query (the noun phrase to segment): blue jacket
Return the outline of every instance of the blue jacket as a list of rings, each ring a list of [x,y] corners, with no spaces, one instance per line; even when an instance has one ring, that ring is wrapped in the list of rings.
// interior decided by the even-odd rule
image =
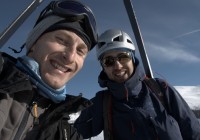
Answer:
[[[75,126],[85,139],[98,135],[104,129],[103,110],[103,101],[105,97],[107,98],[106,94],[110,94],[112,98],[111,103],[111,111],[112,129],[112,133],[114,140],[179,140],[200,140],[200,125],[197,119],[187,104],[177,91],[173,87],[168,84],[166,86],[163,90],[165,96],[164,98],[168,108],[164,108],[160,102],[143,81],[145,76],[139,65],[139,63],[136,59],[136,69],[134,74],[129,80],[124,83],[117,83],[110,81],[104,72],[102,71],[99,76],[99,83],[101,87],[107,87],[107,89],[98,92],[95,97],[91,99],[93,105],[86,109],[81,112],[81,114],[75,123]],[[157,78],[157,82],[161,85],[163,83],[167,83],[163,80]]]

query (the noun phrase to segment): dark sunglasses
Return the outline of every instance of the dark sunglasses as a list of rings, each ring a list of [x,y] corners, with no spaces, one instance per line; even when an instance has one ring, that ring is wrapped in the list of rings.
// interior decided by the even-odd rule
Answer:
[[[116,61],[118,61],[122,64],[124,64],[128,62],[132,59],[132,56],[130,52],[126,52],[128,53],[121,53],[115,57],[111,56],[108,56],[104,58],[101,60],[101,64],[106,67],[110,67],[114,65]]]
[[[41,12],[39,17],[35,25],[37,25],[41,20],[50,15],[53,14],[66,18],[69,21],[77,21],[82,20],[85,25],[86,29],[87,27],[87,32],[89,33],[89,37],[91,38],[93,45],[96,44],[97,40],[97,30],[95,17],[93,14],[92,10],[87,6],[78,1],[74,0],[67,0],[63,1],[53,1]]]

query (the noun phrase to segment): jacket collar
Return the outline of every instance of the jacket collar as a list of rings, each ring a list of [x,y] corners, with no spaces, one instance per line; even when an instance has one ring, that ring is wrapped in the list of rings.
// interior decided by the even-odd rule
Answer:
[[[3,68],[0,74],[3,75],[1,79],[0,89],[6,93],[13,93],[26,90],[32,90],[32,86],[30,80],[29,81],[29,76],[20,71],[15,65],[15,62],[10,59],[9,60],[3,59],[6,60],[3,64]],[[6,77],[5,79],[3,78]]]

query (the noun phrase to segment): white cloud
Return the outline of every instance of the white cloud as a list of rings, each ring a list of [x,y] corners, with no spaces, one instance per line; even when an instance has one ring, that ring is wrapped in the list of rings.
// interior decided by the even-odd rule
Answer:
[[[181,48],[179,44],[174,43],[170,43],[169,46],[163,46],[156,44],[148,44],[150,49],[147,51],[149,51],[149,55],[154,58],[163,62],[164,61],[182,61],[188,63],[198,63],[200,62],[200,58],[196,56],[190,52],[187,51]]]
[[[194,109],[193,108],[195,109],[197,106],[199,109],[200,105],[200,101],[199,103],[200,99],[200,86],[176,86],[174,87],[178,90],[176,91],[179,91],[182,96],[188,104],[190,107],[190,108]]]

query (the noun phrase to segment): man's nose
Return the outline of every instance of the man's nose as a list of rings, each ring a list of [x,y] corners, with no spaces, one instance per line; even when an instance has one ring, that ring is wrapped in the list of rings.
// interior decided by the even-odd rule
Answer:
[[[65,62],[68,63],[73,63],[75,61],[76,57],[76,49],[72,48],[70,49],[68,49],[64,52],[63,57]]]
[[[122,64],[118,61],[120,60],[116,60],[114,64],[114,68],[121,68],[122,66]]]

